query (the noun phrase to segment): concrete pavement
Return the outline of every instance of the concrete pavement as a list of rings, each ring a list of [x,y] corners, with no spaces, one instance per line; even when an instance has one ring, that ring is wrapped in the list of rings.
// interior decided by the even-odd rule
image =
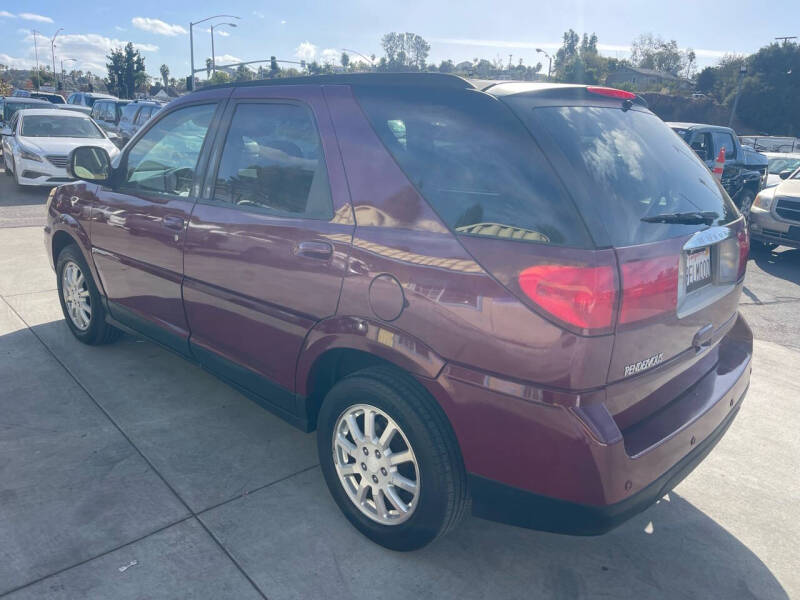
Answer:
[[[791,368],[800,365],[800,353],[768,327],[759,325],[757,341],[751,390],[735,423],[710,456],[672,493],[649,510],[604,537],[579,538],[534,532],[469,518],[456,531],[419,553],[393,553],[368,542],[350,526],[330,499],[316,463],[314,436],[297,432],[200,369],[150,344],[127,336],[113,346],[85,347],[73,339],[63,321],[38,227],[0,228],[0,596],[7,598],[391,598],[780,598],[800,597],[800,477],[800,417],[797,410],[800,382]],[[745,309],[769,324],[773,309],[763,298],[788,299],[796,285],[788,268],[784,278],[747,281],[753,295]],[[9,197],[0,184],[0,220]]]

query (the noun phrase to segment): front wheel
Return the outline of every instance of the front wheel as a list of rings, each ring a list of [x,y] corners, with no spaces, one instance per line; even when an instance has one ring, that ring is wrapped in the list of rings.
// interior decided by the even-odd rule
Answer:
[[[328,487],[336,503],[351,523],[372,541],[390,549],[405,551],[421,548],[453,528],[463,517],[468,507],[465,471],[456,439],[442,409],[412,377],[388,367],[376,367],[360,371],[341,380],[327,394],[319,414],[317,438],[320,464]]]
[[[59,253],[56,264],[57,284],[60,302],[66,322],[74,336],[81,342],[91,345],[98,345],[108,343],[118,338],[121,332],[105,321],[105,312],[99,292],[81,252],[75,244],[70,244]]]

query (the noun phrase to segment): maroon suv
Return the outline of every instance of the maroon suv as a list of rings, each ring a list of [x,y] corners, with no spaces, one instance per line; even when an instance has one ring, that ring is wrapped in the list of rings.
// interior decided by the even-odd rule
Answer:
[[[417,549],[452,528],[469,509],[476,515],[532,528],[576,534],[601,534],[649,506],[694,468],[722,436],[737,412],[749,382],[753,335],[737,310],[749,247],[744,220],[696,154],[632,93],[607,88],[525,83],[471,83],[455,76],[362,74],[251,82],[203,89],[173,102],[136,134],[113,164],[100,148],[78,148],[69,160],[78,183],[61,186],[50,196],[45,241],[55,268],[66,323],[79,340],[93,345],[110,341],[122,330],[147,337],[204,366],[265,407],[306,431],[317,428],[320,466],[333,497],[347,518],[370,539],[393,549]]]

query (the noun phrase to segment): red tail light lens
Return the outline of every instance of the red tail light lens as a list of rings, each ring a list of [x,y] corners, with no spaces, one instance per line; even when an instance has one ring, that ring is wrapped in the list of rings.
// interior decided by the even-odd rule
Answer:
[[[679,257],[674,255],[636,261],[622,264],[621,268],[622,286],[622,299],[620,311],[619,323],[628,323],[643,320],[670,311],[676,310],[677,304],[679,269],[678,265]]]
[[[612,324],[616,298],[616,286],[614,270],[611,266],[588,267],[565,265],[536,265],[523,270],[518,277],[518,283],[523,292],[539,306],[562,321],[583,329],[594,329],[609,328]]]
[[[744,225],[737,234],[737,239],[739,247],[739,266],[737,279],[739,279],[745,275],[750,246],[750,241],[748,229]]]
[[[636,94],[623,90],[608,87],[596,86],[589,86],[585,89],[590,93],[625,100],[633,100],[636,98]]]

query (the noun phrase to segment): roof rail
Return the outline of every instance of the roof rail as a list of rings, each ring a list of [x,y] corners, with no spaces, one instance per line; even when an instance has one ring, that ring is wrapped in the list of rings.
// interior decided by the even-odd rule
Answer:
[[[369,73],[315,75],[234,82],[199,87],[194,91],[201,91],[224,88],[237,87],[250,87],[284,85],[350,85],[423,86],[447,89],[473,89],[474,87],[470,82],[458,76],[440,73],[413,72],[401,73]]]

